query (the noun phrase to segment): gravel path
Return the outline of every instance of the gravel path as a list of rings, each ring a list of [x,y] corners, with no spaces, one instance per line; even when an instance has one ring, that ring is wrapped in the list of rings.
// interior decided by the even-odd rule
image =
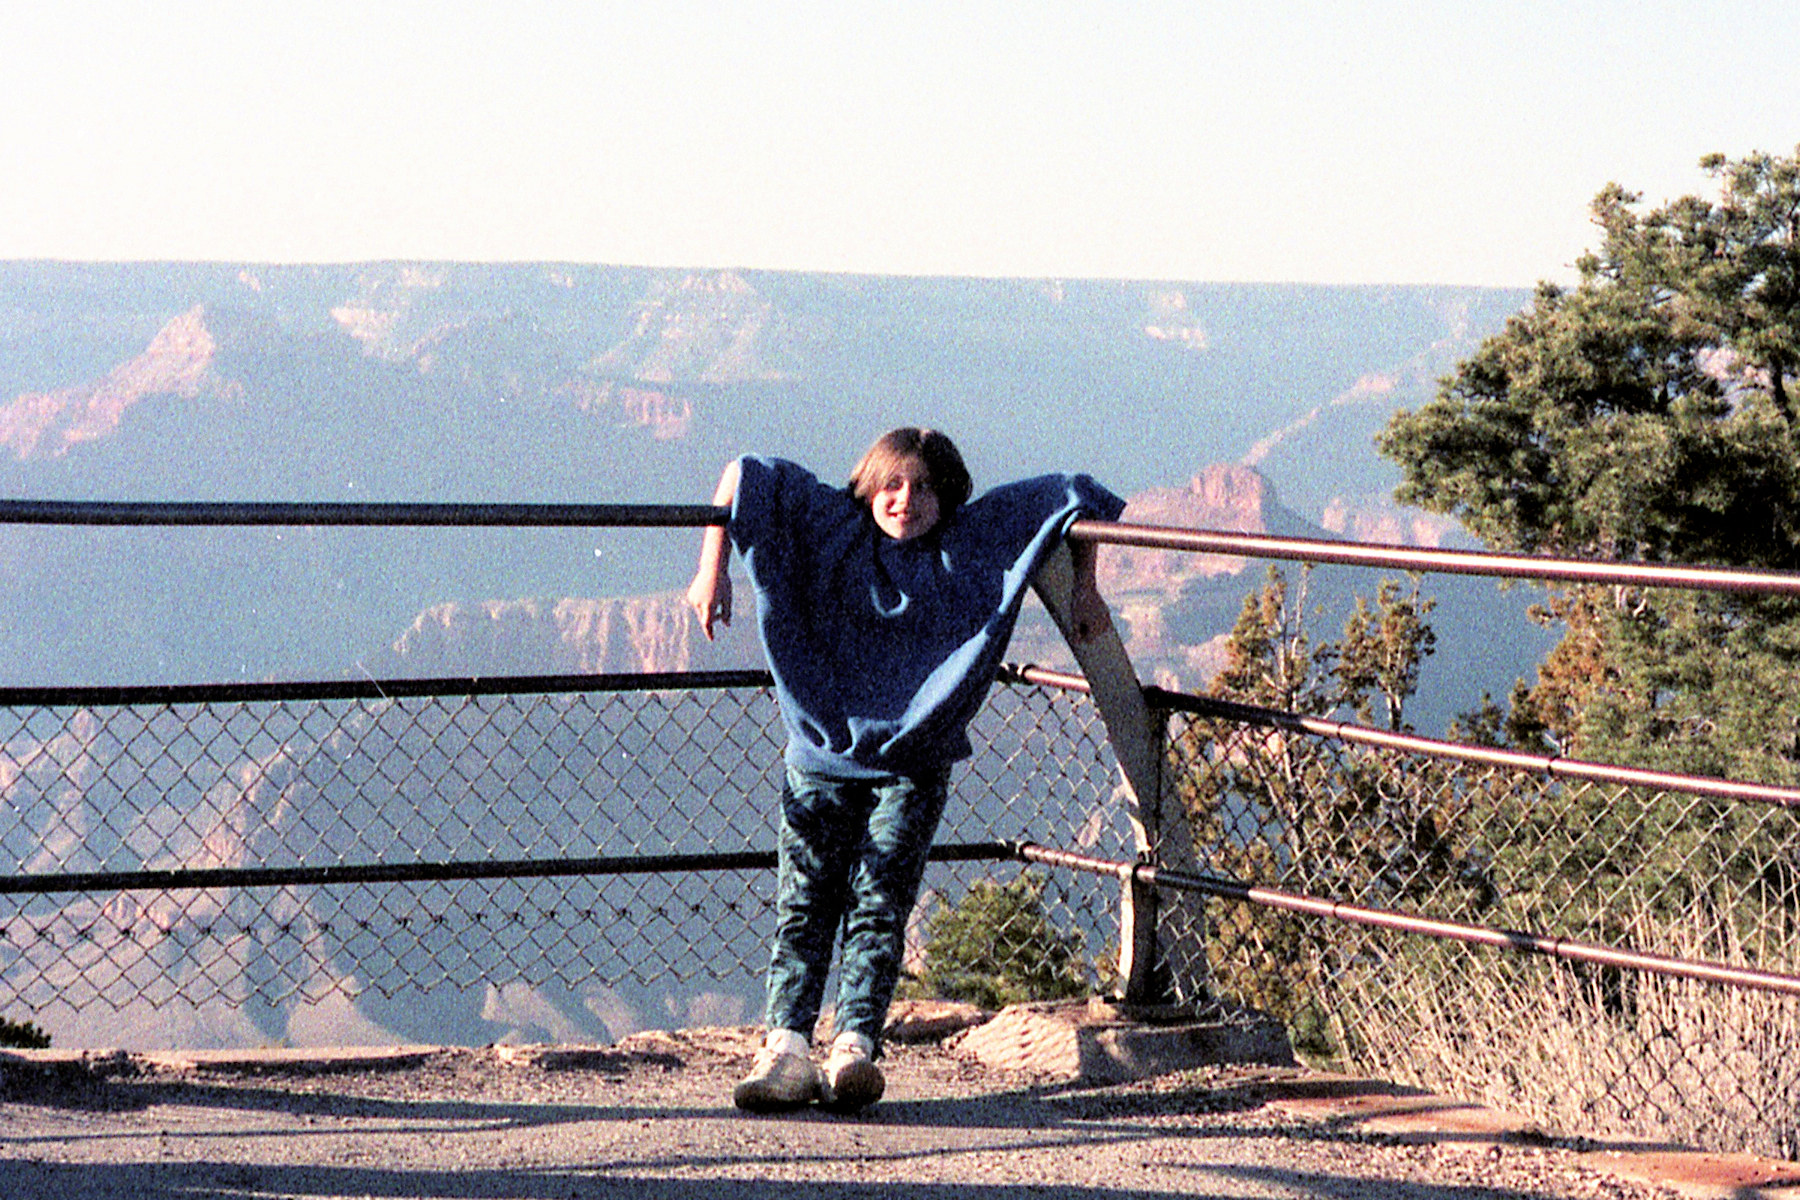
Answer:
[[[437,1050],[337,1060],[275,1054],[201,1057],[133,1056],[52,1066],[6,1066],[0,1113],[0,1194],[13,1200],[224,1197],[643,1198],[673,1197],[939,1200],[1000,1197],[1100,1200],[1131,1197],[1375,1197],[1379,1200],[1473,1200],[1488,1197],[1655,1197],[1669,1192],[1598,1172],[1574,1149],[1484,1139],[1371,1133],[1344,1119],[1307,1115],[1279,1102],[1308,1078],[1303,1069],[1211,1068],[1123,1086],[1084,1088],[995,1073],[942,1047],[897,1047],[887,1061],[888,1098],[858,1118],[811,1112],[779,1118],[749,1118],[730,1107],[729,1091],[755,1045],[749,1030],[649,1034],[598,1050]]]

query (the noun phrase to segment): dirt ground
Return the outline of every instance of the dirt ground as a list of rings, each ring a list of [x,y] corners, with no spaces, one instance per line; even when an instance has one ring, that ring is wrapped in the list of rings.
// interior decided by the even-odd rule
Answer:
[[[962,1198],[1355,1197],[1416,1200],[1534,1197],[1646,1197],[1674,1195],[1670,1179],[1644,1170],[1627,1148],[1557,1143],[1432,1098],[1287,1067],[1210,1067],[1117,1086],[1090,1087],[989,1069],[947,1045],[896,1046],[886,1060],[888,1096],[854,1118],[812,1111],[776,1118],[738,1114],[728,1095],[756,1045],[750,1029],[641,1034],[616,1046],[132,1055],[29,1053],[0,1055],[0,1195],[17,1200],[400,1197],[477,1198],[667,1197],[944,1200]],[[1750,1196],[1766,1181],[1739,1162],[1731,1178],[1673,1180],[1690,1194]]]

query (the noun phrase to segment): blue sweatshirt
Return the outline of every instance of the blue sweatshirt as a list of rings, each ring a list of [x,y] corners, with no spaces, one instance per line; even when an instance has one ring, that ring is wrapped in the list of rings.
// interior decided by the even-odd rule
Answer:
[[[787,761],[798,768],[831,777],[858,778],[939,770],[972,753],[966,730],[993,681],[1031,578],[1075,518],[1116,519],[1125,503],[1085,475],[1048,475],[1000,486],[967,503],[935,530],[905,543],[890,539],[876,527],[868,509],[845,488],[826,485],[806,469],[785,460],[748,456],[742,459],[729,532],[747,567],[758,600],[760,632],[788,733]]]

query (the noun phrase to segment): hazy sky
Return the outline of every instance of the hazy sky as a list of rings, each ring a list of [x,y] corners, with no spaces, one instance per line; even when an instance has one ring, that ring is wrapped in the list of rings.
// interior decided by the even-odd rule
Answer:
[[[1800,5],[1783,0],[1427,0],[1222,3],[1164,0],[753,3],[310,0],[5,0],[0,12],[0,258],[328,261],[385,258],[527,260],[924,274],[1523,285],[1558,277],[1593,239],[1586,204],[1611,179],[1659,199],[1713,188],[1695,163],[1707,151],[1793,153],[1800,136]]]

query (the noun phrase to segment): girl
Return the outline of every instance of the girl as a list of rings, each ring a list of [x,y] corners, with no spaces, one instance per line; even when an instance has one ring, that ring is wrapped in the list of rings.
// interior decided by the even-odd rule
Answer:
[[[747,455],[724,470],[713,503],[732,508],[729,526],[708,528],[688,599],[707,637],[732,618],[727,536],[742,555],[759,602],[760,631],[788,738],[778,849],[777,926],[768,981],[765,1045],[733,1095],[737,1106],[753,1111],[782,1111],[818,1099],[839,1110],[859,1110],[882,1095],[879,1039],[901,966],[905,930],[945,801],[950,764],[972,753],[966,730],[995,675],[1030,579],[1073,519],[1117,517],[1124,503],[1086,476],[1042,476],[997,488],[970,502],[971,476],[951,439],[934,430],[901,427],[876,440],[852,471],[848,488],[833,488],[792,462]],[[1086,641],[1108,627],[1108,612],[1094,585],[1092,544],[1073,543],[1075,636]],[[822,1077],[810,1058],[810,1042],[840,926],[842,944],[834,1039]]]

